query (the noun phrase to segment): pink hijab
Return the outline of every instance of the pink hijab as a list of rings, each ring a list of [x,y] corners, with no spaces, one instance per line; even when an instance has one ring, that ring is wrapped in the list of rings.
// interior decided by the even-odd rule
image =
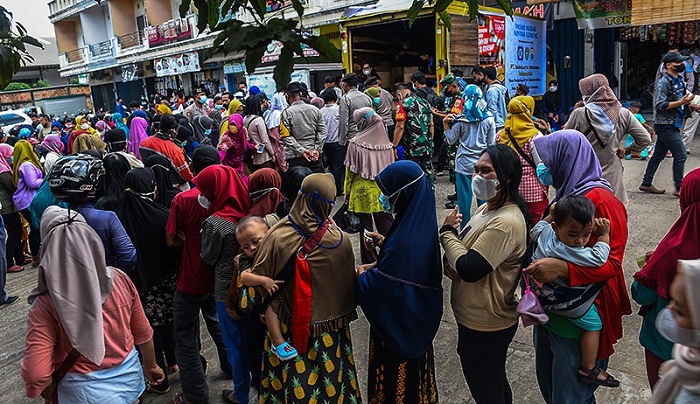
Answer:
[[[139,149],[142,141],[148,137],[147,131],[148,123],[145,118],[139,117],[134,117],[131,122],[129,130],[129,136],[127,148],[128,152],[133,154],[141,159],[140,153]]]
[[[13,146],[9,145],[3,142],[0,146],[0,174],[8,171],[12,173],[12,168],[7,159],[12,158],[14,149]]]
[[[362,132],[348,142],[345,165],[353,172],[368,180],[372,180],[385,168],[390,164],[394,162],[394,156],[393,145],[389,140],[382,118],[371,107],[366,107],[356,110],[353,114],[353,120]]]

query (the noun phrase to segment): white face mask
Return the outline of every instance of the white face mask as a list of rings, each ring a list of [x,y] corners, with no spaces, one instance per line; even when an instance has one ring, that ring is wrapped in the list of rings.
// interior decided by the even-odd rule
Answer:
[[[498,192],[496,188],[500,183],[498,179],[487,179],[482,176],[478,174],[473,177],[472,182],[472,190],[474,194],[478,199],[486,201],[492,199],[496,196]]]
[[[371,74],[371,70],[363,70],[363,74],[366,76],[369,76]]]
[[[84,130],[87,130],[89,128],[89,124],[81,124],[80,128]]]
[[[700,348],[700,331],[682,328],[678,325],[670,309],[664,308],[659,314],[656,320],[656,326],[661,335],[668,340],[690,348]]]
[[[200,194],[199,196],[198,194],[198,202],[201,207],[205,209],[209,209],[211,206],[211,200],[210,202],[207,198]]]
[[[549,89],[549,91],[554,92],[558,91],[557,90],[557,86],[550,86]]]

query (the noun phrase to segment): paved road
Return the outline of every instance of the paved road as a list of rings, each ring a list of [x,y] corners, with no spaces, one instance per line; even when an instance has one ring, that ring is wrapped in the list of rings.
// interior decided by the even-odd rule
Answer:
[[[660,167],[655,186],[669,190],[668,195],[648,195],[637,191],[647,162],[634,160],[624,162],[626,183],[630,199],[628,207],[629,219],[629,238],[623,267],[629,284],[633,273],[637,270],[635,259],[656,246],[678,216],[679,212],[677,199],[669,195],[672,188],[670,160],[664,161]],[[8,292],[22,296],[22,301],[0,309],[0,340],[5,341],[0,352],[0,394],[6,402],[15,403],[33,402],[25,398],[22,380],[18,373],[22,357],[28,309],[25,298],[36,283],[36,270],[29,268],[20,274],[8,274]],[[636,314],[624,318],[625,337],[616,346],[617,353],[610,360],[610,372],[623,383],[618,389],[600,388],[597,394],[598,401],[602,403],[641,403],[648,399],[650,392],[646,381],[643,352],[637,341],[640,319]],[[445,293],[445,309],[442,325],[435,341],[437,377],[441,402],[448,403],[473,403],[470,394],[462,375],[455,349],[457,336],[455,322],[449,304],[449,293]],[[539,403],[543,402],[537,386],[534,370],[534,355],[531,330],[521,327],[510,347],[508,361],[508,373],[516,403]],[[361,385],[365,385],[368,336],[368,326],[363,316],[352,325],[353,342]],[[204,336],[204,355],[212,362],[208,378],[212,394],[211,403],[222,403],[221,390],[231,385],[218,370],[211,340]],[[437,193],[439,220],[443,219],[448,210],[442,208],[445,197],[451,190],[446,177],[438,177]],[[144,398],[146,403],[172,403],[172,393],[179,387],[178,374],[171,376],[172,392],[162,396],[149,394]],[[699,155],[690,155],[686,165],[686,172],[700,165]],[[359,239],[355,235],[353,241],[357,253]],[[695,142],[695,150],[700,150],[700,139]],[[449,292],[449,280],[444,281],[445,290]],[[633,312],[639,308],[633,303]]]

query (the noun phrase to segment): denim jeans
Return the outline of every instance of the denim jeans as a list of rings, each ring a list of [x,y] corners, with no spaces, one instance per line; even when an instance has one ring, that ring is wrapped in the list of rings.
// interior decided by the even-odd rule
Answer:
[[[581,344],[580,340],[566,338],[560,336],[543,326],[535,326],[533,336],[535,349],[536,373],[540,390],[546,404],[596,404],[594,393],[598,386],[581,382],[578,375],[578,369],[581,364]],[[607,369],[608,358],[595,364],[600,368]]]
[[[228,360],[233,372],[233,382],[236,399],[241,403],[248,402],[251,382],[250,373],[248,369],[245,354],[244,336],[245,332],[244,325],[242,320],[235,320],[228,315],[225,302],[216,302],[217,313],[224,343],[226,347],[228,355]]]
[[[336,141],[331,143],[325,143],[324,148],[324,154],[327,160],[329,171],[334,176],[336,187],[336,194],[339,195],[343,194],[344,186],[345,167],[344,163],[346,154],[346,148]]]
[[[209,391],[200,354],[201,344],[199,322],[199,314],[201,309],[209,332],[217,348],[221,369],[228,368],[227,354],[223,344],[218,322],[215,317],[216,315],[213,294],[188,294],[175,290],[173,302],[173,322],[176,346],[175,354],[180,371],[180,379],[182,390],[190,403],[209,403]]]
[[[457,204],[460,208],[460,212],[463,216],[461,228],[464,228],[471,218],[471,210],[473,195],[471,183],[472,181],[472,175],[466,174],[456,173],[456,182]],[[477,207],[482,205],[486,202],[477,198]]]
[[[668,151],[672,152],[673,158],[673,178],[676,191],[680,191],[681,186],[684,173],[684,167],[687,156],[686,148],[682,141],[680,129],[672,125],[653,125],[657,138],[655,149],[653,154],[648,163],[643,179],[642,186],[651,186],[656,172],[660,163],[665,158]]]

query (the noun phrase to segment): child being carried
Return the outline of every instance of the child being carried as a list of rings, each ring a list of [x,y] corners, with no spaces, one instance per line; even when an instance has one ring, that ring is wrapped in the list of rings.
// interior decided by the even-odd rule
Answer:
[[[276,280],[263,276],[255,274],[251,272],[252,264],[258,249],[264,239],[269,228],[263,218],[255,216],[251,216],[241,220],[236,229],[236,237],[244,253],[238,256],[239,268],[241,269],[240,278],[242,284],[248,287],[263,287],[270,297],[277,292],[280,286],[284,281]],[[278,316],[272,308],[272,305],[268,305],[265,314],[265,320],[272,343],[272,352],[282,361],[286,361],[294,358],[298,355],[297,350],[285,341],[281,329],[281,324]]]
[[[595,206],[587,197],[576,195],[572,195],[564,198],[550,208],[549,215],[534,226],[530,234],[537,247],[533,255],[533,261],[548,257],[561,259],[575,265],[594,268],[604,265],[608,258],[610,251],[609,241],[610,221],[605,218],[595,218]],[[567,278],[559,278],[543,285],[530,277],[533,288],[541,303],[548,312],[562,316],[581,329],[581,348],[582,354],[581,365],[578,371],[581,382],[609,387],[619,387],[619,382],[601,368],[596,366],[602,322],[599,314],[593,302],[606,282],[571,287]],[[597,243],[592,247],[585,247],[592,232],[597,236]]]

